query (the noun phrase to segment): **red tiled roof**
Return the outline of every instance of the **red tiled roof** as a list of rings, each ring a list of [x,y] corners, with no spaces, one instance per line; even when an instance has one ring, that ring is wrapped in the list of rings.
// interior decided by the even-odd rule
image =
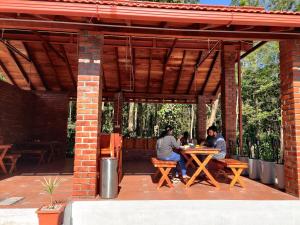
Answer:
[[[78,3],[94,4],[107,5],[117,6],[138,7],[150,8],[169,9],[191,10],[208,11],[233,12],[246,13],[250,13],[273,14],[283,14],[296,15],[300,15],[300,12],[284,11],[267,11],[262,7],[253,7],[227,6],[215,5],[193,4],[184,4],[164,3],[152,2],[142,1],[120,0],[114,0],[116,1],[108,0],[43,0],[46,1],[55,2]]]

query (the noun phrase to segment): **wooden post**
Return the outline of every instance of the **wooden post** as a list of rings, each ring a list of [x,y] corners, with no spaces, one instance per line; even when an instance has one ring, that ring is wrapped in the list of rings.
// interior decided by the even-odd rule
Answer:
[[[243,151],[243,133],[242,116],[242,96],[241,79],[241,71],[240,54],[240,49],[237,54],[238,54],[238,97],[239,115],[239,119],[238,117],[239,123],[239,155],[241,155]]]
[[[116,93],[114,97],[114,112],[113,129],[114,133],[118,133],[121,134],[122,132],[122,124],[123,100],[123,96],[122,92],[118,92],[120,93]]]

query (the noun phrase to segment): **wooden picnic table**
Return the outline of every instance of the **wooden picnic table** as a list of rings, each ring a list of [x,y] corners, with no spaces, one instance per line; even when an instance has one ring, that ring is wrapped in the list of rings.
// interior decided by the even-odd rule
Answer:
[[[220,149],[206,147],[204,146],[199,146],[201,147],[189,148],[181,151],[181,154],[188,160],[186,164],[187,166],[192,165],[193,161],[196,162],[198,168],[196,170],[192,176],[186,184],[186,188],[191,186],[194,182],[197,176],[203,171],[208,178],[209,180],[215,187],[220,188],[219,184],[210,173],[207,169],[206,166],[215,154],[218,154],[220,151]],[[196,156],[198,155],[203,155],[203,157],[205,157],[202,161]]]
[[[9,152],[12,146],[11,144],[7,145],[0,145],[0,167],[5,174],[9,173],[10,175],[14,170],[15,170],[17,161],[20,157],[22,155],[18,154],[14,154]],[[5,164],[4,160],[8,160],[9,161],[8,163],[10,166],[9,172],[7,170],[5,166]]]

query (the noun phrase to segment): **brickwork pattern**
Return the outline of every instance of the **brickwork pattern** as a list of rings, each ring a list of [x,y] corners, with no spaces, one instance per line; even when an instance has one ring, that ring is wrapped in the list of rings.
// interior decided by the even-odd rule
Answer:
[[[79,68],[77,94],[77,118],[76,127],[75,150],[74,175],[73,180],[73,196],[81,198],[92,198],[96,196],[98,192],[97,190],[98,176],[97,172],[99,167],[98,160],[100,141],[101,123],[102,89],[102,69],[101,65],[102,55],[103,36],[86,33],[81,33],[79,39]]]
[[[227,147],[228,151],[230,151],[235,148],[236,142],[236,108],[237,88],[235,76],[235,67],[236,51],[234,46],[230,45],[222,45],[221,62],[222,71],[221,84],[221,99],[222,121],[222,132],[225,139],[227,143]]]
[[[206,101],[205,96],[198,96],[197,109],[197,138],[199,142],[200,142],[206,139],[206,123],[207,119],[206,112]]]
[[[300,40],[289,40],[280,42],[280,67],[281,89],[281,102],[282,116],[284,157],[285,171],[285,187],[287,192],[296,196],[300,197]]]

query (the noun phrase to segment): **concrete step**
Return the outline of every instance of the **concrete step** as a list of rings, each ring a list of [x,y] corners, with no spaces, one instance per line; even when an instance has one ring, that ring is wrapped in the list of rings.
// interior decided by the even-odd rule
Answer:
[[[37,209],[32,208],[20,209],[15,209],[11,208],[9,209],[2,209],[4,208],[0,209],[0,225],[38,225],[38,220],[37,216],[35,212]]]

